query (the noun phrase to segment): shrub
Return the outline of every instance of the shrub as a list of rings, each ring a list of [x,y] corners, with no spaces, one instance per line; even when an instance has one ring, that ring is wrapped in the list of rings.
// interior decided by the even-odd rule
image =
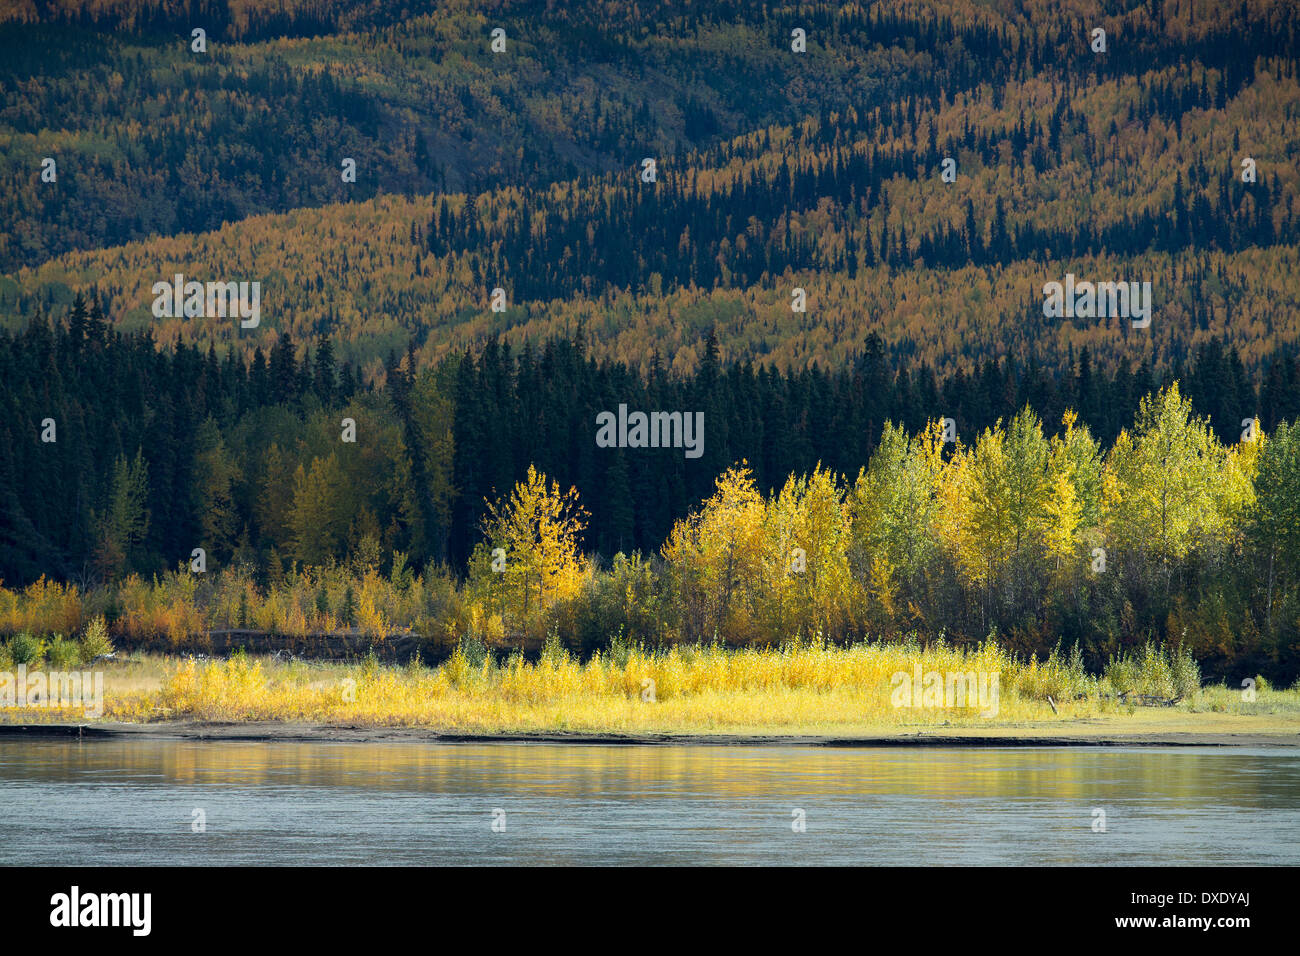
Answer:
[[[560,637],[557,629],[553,628],[548,631],[544,641],[541,658],[545,661],[549,661],[557,664],[566,661],[569,657],[568,651]]]
[[[1159,647],[1148,641],[1144,646],[1138,670],[1138,685],[1137,692],[1147,696],[1169,698],[1174,696],[1174,685],[1168,653],[1163,646]]]
[[[108,635],[107,626],[103,617],[99,616],[93,619],[87,626],[80,643],[80,651],[82,663],[89,663],[97,657],[113,653],[113,647]]]
[[[484,671],[483,665],[490,657],[487,647],[478,638],[468,635],[463,637],[442,669],[451,686],[462,689],[472,686]]]
[[[45,642],[35,638],[28,632],[22,632],[13,637],[9,643],[9,655],[15,665],[35,665],[40,663],[45,651]]]
[[[1186,645],[1180,643],[1172,656],[1171,663],[1172,677],[1175,691],[1178,696],[1189,699],[1193,697],[1200,689],[1200,670],[1199,665]]]
[[[1172,653],[1166,645],[1158,646],[1148,640],[1139,653],[1127,653],[1110,660],[1105,671],[1105,677],[1115,692],[1162,698],[1190,698],[1200,689],[1200,667],[1182,643]]]
[[[52,668],[59,670],[67,670],[76,666],[80,659],[80,648],[76,641],[67,639],[61,634],[56,634],[49,644],[46,654],[48,662]]]
[[[489,652],[487,645],[478,635],[470,633],[464,636],[458,645],[458,650],[468,667],[477,670],[488,660]]]

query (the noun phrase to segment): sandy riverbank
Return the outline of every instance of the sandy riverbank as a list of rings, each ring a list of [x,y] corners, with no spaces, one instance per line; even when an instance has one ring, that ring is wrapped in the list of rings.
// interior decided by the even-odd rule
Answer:
[[[795,733],[669,734],[637,733],[620,734],[568,732],[466,733],[418,727],[371,727],[285,722],[166,722],[139,724],[110,722],[72,723],[0,723],[0,739],[77,738],[83,741],[134,739],[160,739],[193,741],[411,743],[522,743],[655,746],[662,745],[874,747],[926,746],[1067,747],[1099,746],[1122,747],[1145,746],[1300,747],[1300,731],[1249,729],[1207,731],[1203,729],[1132,731],[1125,721],[1067,721],[1050,727],[946,728],[922,731],[903,729],[840,735],[812,735]]]

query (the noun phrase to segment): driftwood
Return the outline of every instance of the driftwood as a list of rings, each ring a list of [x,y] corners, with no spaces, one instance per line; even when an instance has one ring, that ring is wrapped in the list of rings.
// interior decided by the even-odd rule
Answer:
[[[1185,699],[1180,695],[1170,698],[1165,698],[1155,695],[1139,695],[1124,692],[1114,695],[1100,695],[1098,699],[1145,706],[1154,706],[1171,707]],[[1046,695],[1047,702],[1052,706],[1054,713],[1058,711],[1052,696]],[[1077,701],[1083,701],[1088,699],[1088,694],[1077,694],[1072,698]]]
[[[1181,695],[1168,699],[1153,695],[1132,695],[1124,692],[1117,695],[1116,700],[1125,703],[1135,703],[1145,706],[1155,706],[1172,707],[1183,699]]]

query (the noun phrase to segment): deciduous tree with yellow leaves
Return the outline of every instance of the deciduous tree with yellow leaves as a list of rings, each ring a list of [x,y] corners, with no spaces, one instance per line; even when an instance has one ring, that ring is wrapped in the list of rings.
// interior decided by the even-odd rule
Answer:
[[[580,549],[587,516],[574,487],[562,492],[559,484],[530,465],[525,479],[517,484],[507,497],[490,504],[483,529],[486,540],[478,546],[471,564],[471,580],[477,589],[498,598],[501,608],[527,628],[539,621],[543,612],[558,601],[572,596],[579,589],[587,565]]]
[[[684,630],[688,638],[711,640],[715,638],[745,643],[756,638],[754,603],[764,571],[766,506],[746,461],[727,469],[716,481],[715,493],[705,501],[701,510],[676,523],[661,552],[673,576],[673,584],[681,602]]]

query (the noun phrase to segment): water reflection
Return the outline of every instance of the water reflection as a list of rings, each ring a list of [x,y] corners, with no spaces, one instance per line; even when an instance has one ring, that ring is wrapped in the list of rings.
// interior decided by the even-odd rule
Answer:
[[[811,863],[815,864],[1300,863],[1300,754],[1287,750],[1050,748],[846,749],[735,747],[257,743],[232,742],[0,740],[0,862],[91,864],[178,863],[229,864],[270,863]],[[794,808],[805,810],[808,831],[796,834],[790,826]],[[1095,807],[1105,808],[1107,833],[1092,832]],[[206,833],[191,832],[193,808],[206,813]],[[505,810],[506,832],[491,832],[492,810]]]

